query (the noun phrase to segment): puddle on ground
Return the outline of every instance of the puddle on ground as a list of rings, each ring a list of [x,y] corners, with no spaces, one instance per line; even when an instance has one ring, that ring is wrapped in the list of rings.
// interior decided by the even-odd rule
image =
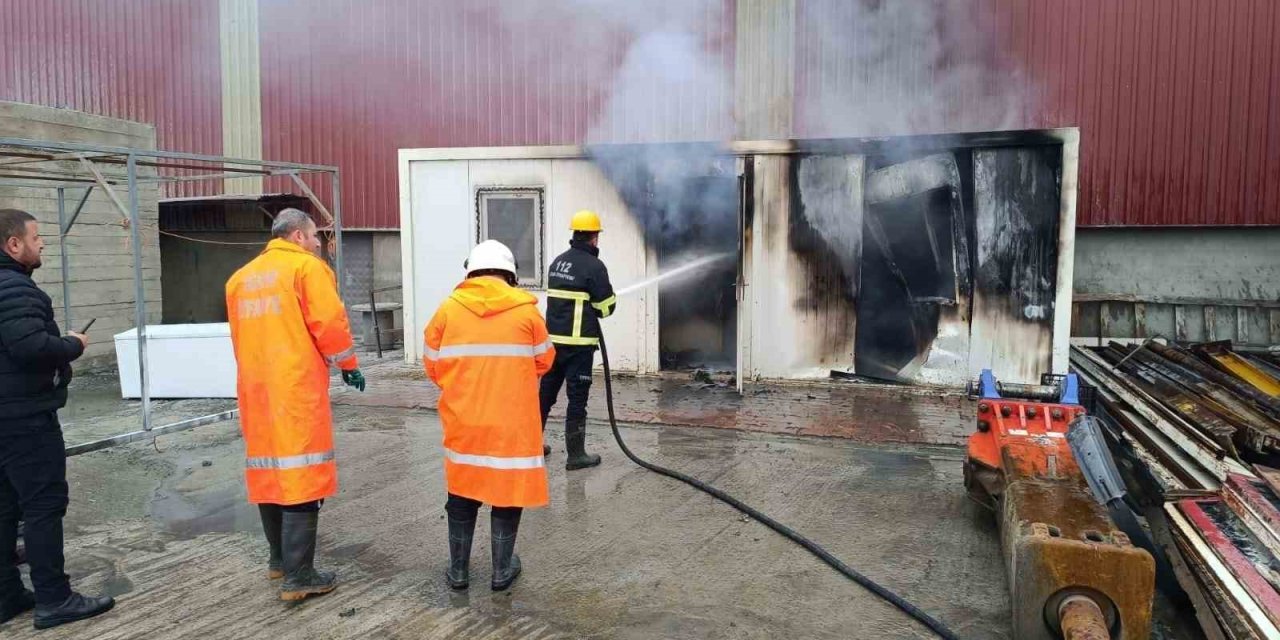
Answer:
[[[115,571],[112,575],[104,580],[101,587],[102,595],[113,597],[118,597],[134,590],[134,584],[128,577]]]
[[[150,515],[168,531],[181,539],[189,539],[207,533],[253,532],[261,529],[257,508],[246,500],[243,484],[242,464],[238,456],[216,455],[206,452],[179,452],[175,466],[179,469],[165,479],[155,492],[150,504]]]

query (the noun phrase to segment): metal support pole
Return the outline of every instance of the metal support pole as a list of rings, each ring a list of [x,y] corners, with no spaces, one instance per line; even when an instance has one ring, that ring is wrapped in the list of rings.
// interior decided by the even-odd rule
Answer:
[[[161,426],[148,430],[136,431],[82,444],[65,447],[65,455],[69,457],[103,449],[113,446],[145,440],[153,440],[161,435],[167,435],[223,421],[236,419],[240,415],[238,409],[181,421]]]
[[[335,250],[335,263],[340,299],[346,299],[342,297],[345,290],[345,277],[343,257],[342,227],[341,204],[340,175],[336,170],[331,174],[332,188],[332,210],[336,249]]]
[[[81,155],[80,160],[82,164],[94,177],[97,183],[105,192],[119,210],[126,215],[131,215],[128,209],[121,200],[109,181],[105,178],[97,166],[92,162]],[[136,185],[136,165],[134,161],[134,157],[130,154],[128,163],[129,171],[128,185],[131,191]]]
[[[70,313],[69,288],[69,263],[66,239],[66,230],[65,189],[60,186],[57,190],[57,200],[59,231],[59,242],[63,306],[63,325],[66,330],[73,330],[72,319]]]
[[[290,178],[316,208],[319,213],[323,216],[324,220],[327,224],[331,224],[335,223],[335,215],[330,212],[315,193],[297,173],[288,173]],[[336,194],[336,175],[335,173],[334,181]],[[340,205],[335,205],[336,211]]]
[[[380,360],[383,356],[381,338],[381,329],[377,314],[376,299],[376,289],[370,289],[370,309],[372,320],[374,327],[377,352],[377,356]]]
[[[63,235],[67,235],[76,222],[93,190],[93,185],[85,186],[85,191],[72,214],[70,218],[59,232]]]
[[[142,270],[143,250],[141,242],[138,189],[136,157],[130,153],[127,162],[128,197],[129,201],[128,211],[134,262],[135,310],[137,326],[137,335],[142,412],[142,423],[143,431],[151,431],[150,402],[147,357],[146,309]]]

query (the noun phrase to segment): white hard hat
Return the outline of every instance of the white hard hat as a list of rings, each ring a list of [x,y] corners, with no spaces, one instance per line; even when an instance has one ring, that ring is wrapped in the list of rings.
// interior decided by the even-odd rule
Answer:
[[[468,273],[484,270],[496,269],[509,272],[514,276],[518,273],[515,260],[511,251],[505,244],[495,240],[487,240],[480,243],[473,248],[464,266]]]

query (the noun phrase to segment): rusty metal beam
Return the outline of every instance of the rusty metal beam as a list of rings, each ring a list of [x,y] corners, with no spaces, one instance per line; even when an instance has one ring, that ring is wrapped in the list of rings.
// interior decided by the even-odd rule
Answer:
[[[1223,498],[1232,509],[1248,526],[1251,531],[1272,554],[1280,559],[1280,511],[1272,501],[1280,497],[1279,493],[1269,497],[1263,493],[1272,493],[1266,483],[1240,474],[1230,474],[1222,492]]]
[[[1224,370],[1234,375],[1268,396],[1273,397],[1280,397],[1280,382],[1238,355],[1220,345],[1202,345],[1195,350],[1210,358]]]
[[[1161,356],[1192,370],[1197,374],[1259,404],[1273,412],[1280,413],[1280,400],[1275,399],[1263,393],[1256,388],[1244,383],[1198,359],[1191,353],[1181,348],[1167,345],[1154,344],[1148,346],[1154,351]]]
[[[1224,481],[1228,471],[1238,471],[1246,469],[1234,460],[1226,457],[1218,445],[1144,391],[1126,373],[1109,369],[1110,364],[1100,356],[1086,349],[1073,349],[1073,354],[1079,357],[1072,360],[1079,370],[1082,366],[1094,379],[1104,383],[1105,387],[1116,394],[1130,409],[1150,423],[1155,432],[1172,441],[1183,451],[1213,476],[1217,482]]]
[[[1154,542],[1162,549],[1169,560],[1179,584],[1193,605],[1196,618],[1207,640],[1229,640],[1213,610],[1209,595],[1197,579],[1195,573],[1175,539],[1169,520],[1162,506],[1154,506],[1147,509],[1145,514]]]
[[[1260,638],[1259,631],[1251,624],[1249,613],[1234,596],[1240,585],[1221,565],[1193,527],[1181,514],[1174,503],[1166,503],[1164,509],[1171,534],[1179,551],[1179,555],[1185,562],[1201,587],[1211,606],[1211,614],[1219,623],[1226,636],[1231,640]]]
[[[1154,369],[1136,360],[1119,365],[1128,354],[1121,349],[1113,347],[1101,352],[1102,357],[1118,366],[1119,371],[1132,376],[1136,385],[1152,397],[1156,398],[1161,407],[1177,415],[1187,424],[1193,426],[1194,431],[1208,437],[1226,454],[1237,457],[1232,437],[1237,428],[1209,409],[1192,393]]]
[[[1280,425],[1275,424],[1268,416],[1228,390],[1202,378],[1172,362],[1168,361],[1149,351],[1143,351],[1138,356],[1139,361],[1200,397],[1191,399],[1213,414],[1219,416],[1232,426],[1255,433],[1251,441],[1256,441],[1262,454],[1268,448],[1280,448]]]
[[[1212,548],[1212,553],[1239,585],[1240,589],[1234,594],[1237,598],[1250,601],[1241,603],[1248,609],[1250,604],[1261,609],[1256,614],[1251,611],[1250,616],[1254,625],[1267,630],[1264,637],[1271,638],[1280,637],[1280,593],[1260,574],[1255,566],[1208,515],[1201,506],[1201,501],[1189,500],[1178,502],[1177,508],[1185,519],[1200,535],[1205,545]]]
[[[78,159],[94,177],[98,185],[103,189],[119,211],[120,211],[125,218],[130,218],[130,209],[124,203],[116,192],[112,187],[110,182],[105,178],[94,162],[81,155]]]
[[[335,220],[334,216],[330,212],[324,205],[309,186],[303,181],[297,173],[289,173],[288,175],[298,187],[302,190],[305,195],[325,218],[326,226],[333,225]]]

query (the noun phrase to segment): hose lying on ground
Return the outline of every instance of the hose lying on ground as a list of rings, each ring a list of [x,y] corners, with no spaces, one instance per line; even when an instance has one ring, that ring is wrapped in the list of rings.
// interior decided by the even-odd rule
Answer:
[[[725,492],[683,473],[662,467],[639,458],[627,447],[620,434],[616,421],[607,348],[602,336],[600,345],[604,374],[608,415],[612,431],[619,447],[627,457],[638,465],[653,472],[681,481],[726,503],[803,547],[842,574],[895,606],[943,638],[950,640],[958,639],[957,635],[936,619],[874,581],[846,565],[819,545]]]

